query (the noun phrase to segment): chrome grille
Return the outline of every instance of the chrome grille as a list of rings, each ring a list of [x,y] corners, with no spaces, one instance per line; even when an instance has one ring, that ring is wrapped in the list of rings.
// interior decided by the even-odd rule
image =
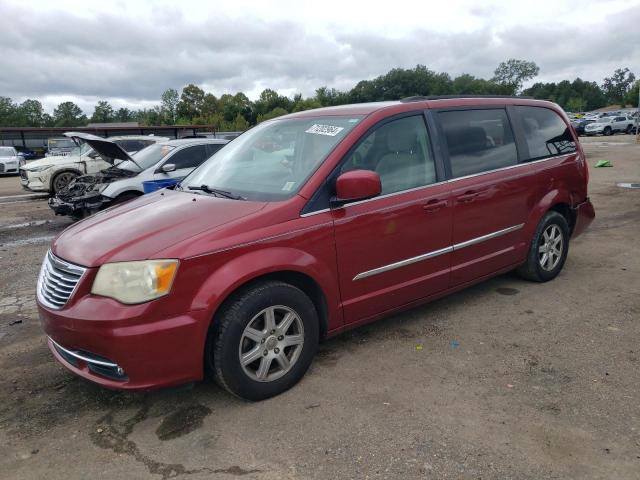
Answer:
[[[49,251],[45,256],[38,280],[37,291],[38,300],[47,307],[54,309],[61,309],[66,303],[73,293],[79,281],[86,270],[85,268],[67,262],[58,258]]]

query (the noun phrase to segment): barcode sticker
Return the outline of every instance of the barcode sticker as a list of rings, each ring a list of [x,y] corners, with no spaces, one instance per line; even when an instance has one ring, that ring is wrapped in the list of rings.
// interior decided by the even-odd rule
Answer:
[[[313,124],[306,132],[307,133],[317,134],[320,135],[335,136],[342,131],[345,127],[340,127],[328,125]]]

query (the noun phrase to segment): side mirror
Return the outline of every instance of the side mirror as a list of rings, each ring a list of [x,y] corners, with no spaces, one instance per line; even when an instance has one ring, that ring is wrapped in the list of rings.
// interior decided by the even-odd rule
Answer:
[[[165,173],[167,173],[172,172],[176,170],[176,165],[171,163],[166,163],[168,164],[164,164],[160,169],[160,172]]]
[[[381,181],[379,175],[375,172],[368,170],[354,170],[342,174],[337,178],[336,185],[336,202],[340,203],[371,198],[381,194]]]

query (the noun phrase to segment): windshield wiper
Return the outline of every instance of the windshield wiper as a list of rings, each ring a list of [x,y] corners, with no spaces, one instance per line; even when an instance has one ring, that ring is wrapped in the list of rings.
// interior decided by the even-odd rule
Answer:
[[[188,186],[188,190],[201,191],[207,193],[212,194],[219,197],[231,199],[236,200],[246,200],[246,198],[232,193],[231,192],[218,189],[210,187],[206,185],[199,186]]]

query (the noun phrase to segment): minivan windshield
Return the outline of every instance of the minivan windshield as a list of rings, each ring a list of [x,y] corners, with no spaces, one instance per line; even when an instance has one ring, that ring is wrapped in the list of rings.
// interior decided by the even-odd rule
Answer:
[[[155,165],[171,151],[176,147],[159,144],[153,144],[144,148],[131,156],[137,162],[135,163],[129,160],[121,161],[123,162],[117,164],[117,168],[138,172],[142,170],[145,170]]]
[[[286,199],[294,195],[333,149],[361,120],[362,116],[319,116],[317,117],[295,118],[268,121],[257,126],[235,139],[194,171],[181,182],[181,189],[186,190],[205,186],[204,192],[216,190],[230,194],[234,197],[257,201],[274,201]]]

